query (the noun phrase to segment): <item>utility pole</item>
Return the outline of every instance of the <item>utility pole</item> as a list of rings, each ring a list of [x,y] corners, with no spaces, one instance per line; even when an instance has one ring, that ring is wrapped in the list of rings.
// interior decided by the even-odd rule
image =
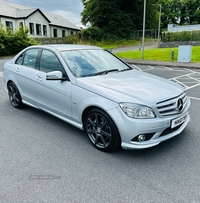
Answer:
[[[160,4],[159,16],[159,20],[158,31],[158,40],[157,44],[159,45],[160,37],[160,32],[161,18],[161,13],[162,5]]]
[[[144,0],[144,6],[143,19],[143,29],[142,42],[142,60],[144,60],[144,46],[145,32],[145,27],[146,13],[146,0]]]

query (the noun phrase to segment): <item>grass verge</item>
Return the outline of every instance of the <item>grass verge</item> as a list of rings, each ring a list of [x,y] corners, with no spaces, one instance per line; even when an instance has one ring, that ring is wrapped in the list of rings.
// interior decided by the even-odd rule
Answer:
[[[144,60],[161,61],[174,61],[176,62],[178,58],[178,48],[156,48],[154,49],[150,49],[144,50]],[[136,50],[132,51],[116,53],[117,56],[121,58],[124,58],[137,60],[141,60],[142,52],[141,50]],[[196,63],[200,63],[200,46],[193,46],[192,49],[192,53],[191,62]],[[174,53],[174,60],[171,59],[172,50]]]

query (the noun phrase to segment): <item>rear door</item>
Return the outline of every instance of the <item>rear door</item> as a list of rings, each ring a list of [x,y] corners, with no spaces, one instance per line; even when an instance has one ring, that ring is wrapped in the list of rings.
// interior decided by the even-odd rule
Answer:
[[[23,100],[30,104],[35,105],[36,100],[37,100],[35,88],[36,86],[37,80],[35,76],[35,74],[36,76],[38,71],[37,68],[37,60],[39,53],[40,49],[38,48],[31,48],[33,49],[29,49],[21,54],[15,62],[14,70],[13,71],[15,79],[17,84],[16,84],[20,90],[21,95]]]

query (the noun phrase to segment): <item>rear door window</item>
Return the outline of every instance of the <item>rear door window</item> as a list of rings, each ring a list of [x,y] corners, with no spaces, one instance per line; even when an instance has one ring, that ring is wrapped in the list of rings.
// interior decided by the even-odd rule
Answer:
[[[30,49],[25,52],[22,53],[18,58],[15,63],[16,64],[25,66],[35,69],[37,69],[36,63],[38,55],[39,49],[37,49],[33,48],[35,49]]]
[[[27,50],[25,55],[24,58],[23,65],[28,67],[36,69],[36,60],[38,55],[39,49],[29,49],[31,50]]]

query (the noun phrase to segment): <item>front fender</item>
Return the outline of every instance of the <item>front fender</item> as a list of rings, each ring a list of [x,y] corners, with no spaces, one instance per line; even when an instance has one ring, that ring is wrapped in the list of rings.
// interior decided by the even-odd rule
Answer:
[[[82,124],[82,116],[85,111],[91,107],[97,107],[107,112],[112,109],[119,107],[118,103],[115,102],[99,95],[84,89],[78,88],[80,87],[73,86],[72,88],[72,92],[76,93],[76,95],[72,95],[72,115],[73,119],[75,119],[78,123]],[[77,100],[73,99],[73,98],[78,98]]]

